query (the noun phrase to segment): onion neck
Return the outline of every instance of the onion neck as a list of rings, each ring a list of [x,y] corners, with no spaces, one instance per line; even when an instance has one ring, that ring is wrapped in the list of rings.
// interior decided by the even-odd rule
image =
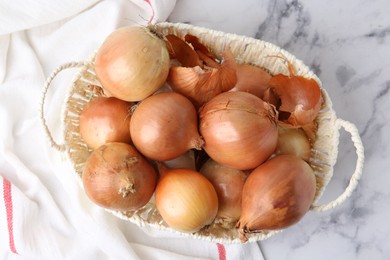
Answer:
[[[203,138],[202,136],[196,135],[195,137],[191,139],[190,143],[190,147],[189,148],[191,149],[202,150],[203,147],[205,143]]]
[[[269,115],[267,115],[271,122],[277,127],[278,123],[279,113],[274,105],[266,103],[264,104],[265,108],[268,114]]]
[[[132,194],[136,192],[134,185],[134,183],[128,178],[125,178],[121,187],[118,191],[118,192],[123,198],[127,197],[130,193]]]

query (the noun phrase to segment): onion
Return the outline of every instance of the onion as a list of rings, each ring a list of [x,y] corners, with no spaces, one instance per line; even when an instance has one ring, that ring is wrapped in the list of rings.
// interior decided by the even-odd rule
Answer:
[[[250,93],[258,97],[263,98],[265,92],[269,87],[269,82],[271,78],[271,75],[261,68],[253,65],[247,64],[238,64],[237,67],[237,82],[235,86],[230,91],[241,91]]]
[[[294,155],[308,161],[311,155],[311,145],[309,140],[307,136],[303,130],[299,128],[287,128],[279,127],[279,131],[278,142],[276,150],[276,154],[287,154]]]
[[[155,199],[156,207],[165,222],[172,228],[179,231],[189,233],[195,232],[212,223],[217,213],[218,207],[218,198],[215,190],[211,183],[203,175],[196,171],[191,169],[169,169],[159,163],[160,178],[155,191]]]
[[[241,206],[242,192],[243,186],[247,177],[247,174],[240,170],[237,170],[220,164],[216,162],[211,159],[209,159],[202,167],[200,171],[212,184],[217,192],[218,198],[218,212],[216,218],[218,219],[215,221],[221,223],[225,228],[234,227],[241,214]]]
[[[137,210],[146,204],[152,197],[157,181],[157,174],[153,167],[131,145],[123,143],[113,142],[101,146],[97,149],[93,151],[87,160],[83,171],[82,178],[84,189],[87,195],[93,202],[102,207],[109,209],[125,211],[130,210]]]
[[[194,150],[190,150],[185,153],[171,160],[165,161],[164,162],[165,165],[170,168],[183,168],[196,169],[195,158],[195,152]]]
[[[264,230],[273,230],[285,228],[294,224],[300,220],[308,210],[313,201],[316,190],[316,180],[312,169],[305,161],[295,156],[289,155],[280,155],[273,158],[256,168],[249,176],[244,184],[242,198],[242,214],[237,224],[242,242],[247,242],[247,234],[258,232]]]
[[[105,89],[113,96],[128,101],[139,101],[151,95],[163,85],[167,78],[169,70],[169,56],[167,48],[164,41],[146,27],[136,26],[118,28],[108,36],[100,47],[96,55],[95,62],[95,68],[97,77]]]
[[[205,141],[204,148],[209,156],[219,163],[236,169],[245,170],[255,168],[270,157],[276,148],[278,135],[277,124],[277,112],[273,106],[263,101],[259,98],[249,93],[236,91],[237,92],[226,92],[219,95],[203,106],[200,112],[200,132]]]
[[[80,114],[79,124],[81,136],[86,144],[93,149],[95,149],[108,142],[121,142],[130,143],[131,141],[129,128],[130,118],[131,116],[129,112],[132,105],[133,104],[113,97],[97,97],[87,104],[87,105]]]
[[[201,149],[204,142],[200,136],[197,129],[197,114],[195,108],[189,100],[180,94],[171,92],[157,94],[147,98],[139,104],[132,116],[130,124],[130,131],[133,143],[140,152],[147,157],[159,161],[171,160],[181,155],[192,148]]]

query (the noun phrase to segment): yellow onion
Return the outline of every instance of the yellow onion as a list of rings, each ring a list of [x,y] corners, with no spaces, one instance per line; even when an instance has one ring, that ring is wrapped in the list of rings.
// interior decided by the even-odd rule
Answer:
[[[113,97],[97,97],[88,103],[80,114],[79,124],[80,128],[80,133],[85,143],[91,148],[95,149],[108,142],[122,142],[129,143],[131,142],[129,126],[130,122],[130,109],[133,104]]]
[[[196,151],[191,149],[185,153],[171,160],[164,161],[164,163],[167,167],[172,168],[183,168],[196,169],[195,152]]]
[[[218,210],[216,218],[216,222],[220,223],[222,226],[227,228],[234,227],[237,221],[241,215],[241,211],[242,189],[248,174],[240,170],[235,169],[220,164],[211,159],[209,159],[202,167],[200,171],[213,185],[218,195]]]
[[[218,198],[215,190],[212,184],[201,174],[195,170],[182,168],[180,169],[170,169],[159,163],[160,178],[155,191],[155,199],[156,207],[164,221],[172,228],[178,231],[192,233],[198,231],[207,225],[211,224],[215,218],[218,208]]]
[[[237,225],[241,241],[246,242],[249,234],[261,231],[282,229],[297,223],[306,213],[309,209],[314,197],[316,190],[316,180],[312,169],[306,162],[298,157],[291,155],[280,155],[273,158],[254,169],[248,177],[243,187],[242,200],[242,213]]]
[[[82,176],[84,189],[88,197],[96,204],[102,207],[109,209],[125,211],[130,210],[137,210],[146,204],[152,197],[157,181],[157,173],[145,158],[132,146],[126,143],[112,142],[103,145],[93,151],[86,161]]]
[[[154,160],[161,161],[171,160],[183,154],[190,149],[201,149],[204,142],[198,132],[197,122],[198,122],[196,110],[190,101],[180,94],[173,92],[163,92],[149,97],[142,101],[135,110],[131,118],[130,125],[130,133],[133,143],[140,152],[147,157]]]
[[[276,148],[278,135],[277,124],[277,119],[278,115],[275,108],[252,94],[244,92],[234,91],[236,92],[226,92],[217,96],[203,106],[200,111],[200,132],[205,141],[204,149],[211,158],[221,164],[234,168],[242,170],[246,170],[255,168],[269,158]]]
[[[279,127],[278,131],[279,135],[278,138],[278,142],[275,154],[286,154],[298,156],[306,161],[308,161],[311,155],[311,144],[307,136],[304,131],[300,128],[287,128]]]
[[[108,36],[98,50],[95,60],[95,68],[97,77],[103,86],[111,95],[123,100],[130,101],[139,101],[151,95],[163,85],[167,78],[169,70],[169,56],[167,48],[164,41],[146,27],[138,26],[130,26],[117,29]]]

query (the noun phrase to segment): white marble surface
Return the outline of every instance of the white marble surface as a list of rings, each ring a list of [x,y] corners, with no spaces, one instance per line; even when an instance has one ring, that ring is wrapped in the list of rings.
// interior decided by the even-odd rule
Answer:
[[[347,201],[338,207],[325,213],[309,212],[300,223],[269,239],[260,243],[265,259],[390,259],[390,244],[387,240],[390,236],[390,188],[390,139],[387,135],[390,131],[390,60],[390,2],[386,0],[311,1],[307,0],[293,1],[250,0],[246,1],[223,0],[205,1],[178,0],[175,9],[169,18],[170,22],[186,22],[192,24],[253,37],[277,44],[301,59],[317,73],[331,98],[338,117],[356,124],[364,144],[366,157],[363,174],[357,189]],[[345,188],[355,167],[356,155],[349,135],[341,131],[338,159],[333,177],[326,190],[321,202],[326,202],[337,197]]]

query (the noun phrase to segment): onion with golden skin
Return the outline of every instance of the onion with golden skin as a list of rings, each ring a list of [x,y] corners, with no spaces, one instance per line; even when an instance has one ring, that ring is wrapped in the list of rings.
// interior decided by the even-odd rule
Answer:
[[[216,218],[218,222],[224,227],[229,228],[235,226],[236,222],[241,216],[241,210],[242,192],[244,184],[248,174],[240,170],[235,169],[220,164],[211,159],[210,159],[201,167],[200,172],[213,184],[218,196],[218,212]]]
[[[170,61],[168,51],[165,42],[146,27],[138,26],[130,26],[117,29],[108,36],[98,50],[95,60],[95,69],[97,77],[103,86],[103,88],[113,96],[126,101],[139,101],[151,95],[161,87],[166,81],[169,71]]]
[[[157,173],[145,158],[132,146],[126,143],[112,142],[101,146],[97,149],[93,151],[87,160],[83,171],[82,178],[84,189],[88,197],[96,204],[104,208],[123,211],[132,210],[137,210],[146,204],[152,197],[157,181]]]
[[[205,141],[204,149],[211,158],[219,163],[234,168],[242,170],[246,170],[255,168],[269,158],[276,148],[278,135],[277,124],[277,120],[278,114],[274,107],[263,101],[259,98],[249,93],[237,91],[232,92],[225,92],[217,96],[204,105],[201,109],[199,114],[200,118],[200,132]]]
[[[174,92],[166,92],[154,95],[141,102],[135,110],[132,116],[130,124],[130,132],[133,143],[142,154],[151,159],[159,161],[164,161],[171,160],[183,154],[190,149],[201,149],[204,142],[198,132],[197,122],[198,122],[196,110],[193,105],[186,97]]]
[[[237,224],[238,229],[241,241],[246,243],[248,234],[264,230],[275,230],[288,227],[298,222],[306,213],[309,209],[315,195],[316,189],[316,180],[312,169],[305,161],[298,157],[291,155],[278,155],[254,169],[247,179],[243,187],[242,202],[242,214]]]
[[[279,127],[278,131],[279,133],[278,140],[278,144],[275,153],[278,154],[288,154],[297,156],[307,161],[308,161],[311,155],[311,144],[309,139],[305,133],[305,131],[300,128],[289,128]]]
[[[118,142],[131,143],[131,140],[129,127],[131,115],[130,114],[130,109],[133,104],[113,97],[97,97],[88,103],[80,114],[79,124],[80,128],[80,133],[84,141],[90,148],[95,149],[104,144],[110,142]]]
[[[155,199],[156,207],[165,222],[172,228],[179,231],[187,233],[192,233],[198,231],[205,226],[211,224],[215,218],[218,208],[218,198],[215,190],[212,184],[201,174],[195,170],[182,168],[180,169],[170,169],[159,163],[160,176],[155,193]]]

